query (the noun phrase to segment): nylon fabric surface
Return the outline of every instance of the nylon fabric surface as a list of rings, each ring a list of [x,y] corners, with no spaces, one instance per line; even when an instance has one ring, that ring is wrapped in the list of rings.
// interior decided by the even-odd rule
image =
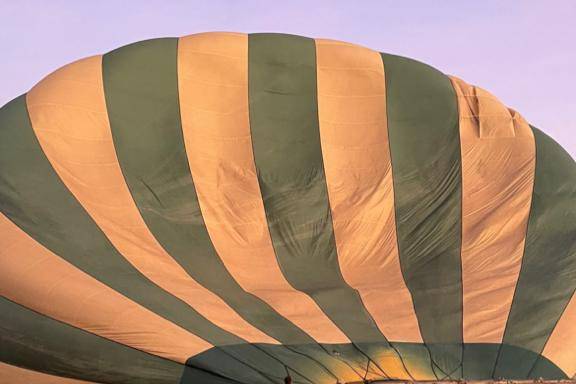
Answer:
[[[576,164],[560,146],[487,91],[410,59],[378,52],[349,43],[291,35],[217,32],[143,41],[74,62],[50,74],[27,93],[0,108],[0,373],[11,382],[50,383],[277,384],[290,374],[295,384],[328,384],[383,380],[419,380],[564,379],[575,376],[576,338]]]

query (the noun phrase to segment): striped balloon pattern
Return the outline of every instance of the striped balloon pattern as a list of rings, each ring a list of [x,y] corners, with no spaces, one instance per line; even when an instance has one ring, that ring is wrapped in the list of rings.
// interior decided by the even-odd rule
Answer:
[[[573,378],[576,366],[576,164],[560,146],[488,92],[417,61],[342,42],[278,34],[208,33],[143,41],[69,64],[53,73],[0,110],[0,383],[175,383],[258,384],[281,383],[287,375],[298,384],[330,384],[386,379],[403,380]]]

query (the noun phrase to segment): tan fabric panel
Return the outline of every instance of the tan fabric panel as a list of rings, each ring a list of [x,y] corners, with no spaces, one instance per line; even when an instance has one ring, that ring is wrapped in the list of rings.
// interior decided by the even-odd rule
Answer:
[[[576,374],[576,350],[574,347],[576,343],[576,297],[574,294],[557,324],[553,332],[548,340],[542,353],[542,355],[546,357],[554,363],[565,372],[567,376],[573,378]]]
[[[520,115],[507,109],[489,93],[455,78],[451,78],[458,98],[462,164],[462,259],[464,343],[501,343],[520,270],[533,187],[535,166],[535,141],[530,127]]]
[[[45,154],[64,183],[122,255],[143,274],[163,289],[183,300],[216,325],[251,342],[277,343],[276,341],[246,322],[220,298],[193,280],[177,262],[161,247],[144,222],[126,184],[116,155],[106,109],[102,80],[101,57],[97,56],[79,61],[63,68],[49,76],[33,88],[28,94],[27,102],[33,128]]]
[[[77,384],[94,383],[86,381],[60,377],[31,370],[26,369],[0,362],[0,384]]]
[[[480,138],[512,138],[516,136],[515,122],[512,115],[506,106],[501,103],[497,98],[490,93],[478,87],[470,86],[470,96],[473,96],[473,104],[477,106],[477,116],[479,116],[479,126]]]
[[[226,33],[206,33],[184,37],[179,40],[178,63],[179,91],[183,132],[188,158],[205,224],[215,248],[226,267],[242,288],[264,300],[279,313],[299,327],[320,343],[345,343],[350,341],[324,314],[311,298],[289,285],[278,265],[269,232],[255,167],[251,141],[248,104],[248,40],[246,34]]]
[[[149,353],[183,363],[190,357],[211,348],[210,344],[139,305],[73,266],[38,243],[4,216],[0,214],[0,242],[4,245],[0,251],[0,282],[0,294],[17,303],[45,315],[89,332]]]
[[[411,297],[401,272],[396,235],[393,182],[388,140],[384,68],[380,53],[350,44],[326,40],[317,40],[318,95],[320,132],[325,170],[339,261],[343,276],[348,284],[358,290],[366,307],[385,336],[391,341],[423,342]]]

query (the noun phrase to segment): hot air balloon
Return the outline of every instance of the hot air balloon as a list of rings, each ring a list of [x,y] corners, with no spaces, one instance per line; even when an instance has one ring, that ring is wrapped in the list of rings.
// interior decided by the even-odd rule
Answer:
[[[106,383],[329,384],[384,380],[566,379],[576,375],[576,164],[558,144],[486,91],[417,61],[342,42],[279,34],[204,33],[184,37],[147,40],[77,61],[58,70],[0,109],[0,383]]]

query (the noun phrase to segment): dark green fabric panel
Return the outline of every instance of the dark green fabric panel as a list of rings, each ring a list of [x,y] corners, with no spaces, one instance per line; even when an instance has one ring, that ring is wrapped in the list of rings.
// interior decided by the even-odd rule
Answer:
[[[257,361],[252,362],[253,366],[261,370],[261,374],[256,374],[252,371],[248,371],[246,366],[242,367],[229,360],[221,359],[222,351],[237,354],[243,354],[247,349],[247,345],[228,346],[220,348],[220,350],[212,349],[190,359],[186,365],[211,370],[216,361],[219,366],[236,374],[239,381],[256,384],[269,382],[280,383],[288,371],[296,383],[345,382],[338,375],[338,369],[330,370],[324,369],[312,360],[305,358],[304,355],[311,355],[315,353],[317,347],[313,344],[291,346],[300,351],[303,355],[296,354],[278,345],[264,345],[260,344],[259,347],[271,354],[281,356],[286,363],[286,367],[276,367],[267,365]],[[357,380],[360,381],[364,376],[368,367],[369,371],[385,377],[373,362],[368,366],[368,360],[365,355],[359,353],[357,348],[349,344],[325,345],[340,365],[348,368],[352,367],[357,373]],[[387,344],[374,344],[369,346],[372,350],[377,351],[382,355],[389,352],[390,348]]]
[[[212,349],[188,360],[187,365],[202,369],[211,370],[214,364],[224,366],[223,371],[235,372],[237,381],[256,384],[265,383],[281,383],[287,369],[280,369],[256,362],[250,362],[261,370],[261,374],[256,374],[246,366],[239,366],[236,362],[220,358],[222,351],[240,355],[250,346],[244,345],[238,346],[228,346],[217,349]],[[337,379],[325,371],[319,370],[312,361],[297,358],[278,345],[261,345],[257,345],[272,354],[282,355],[287,362],[288,368],[296,383],[323,382],[345,382],[341,377]],[[327,344],[326,348],[331,351],[341,361],[355,368],[359,377],[356,381],[361,382],[366,372],[386,378],[373,363],[368,364],[368,359],[358,352],[357,348],[350,344]],[[465,344],[464,348],[471,355],[475,356],[477,360],[469,360],[470,364],[465,368],[464,379],[469,380],[488,380],[492,379],[491,371],[487,373],[484,358],[491,355],[499,349],[499,344]],[[421,353],[425,350],[421,344],[411,343],[397,343],[396,348],[401,351],[406,365],[412,368],[420,380],[429,381],[436,380],[431,368],[429,356]],[[535,372],[541,376],[532,375],[533,378],[541,377],[545,379],[566,379],[566,375],[556,366],[544,357],[539,356],[535,353],[518,347],[509,347],[511,351],[525,358],[527,362],[538,361]],[[390,348],[387,343],[370,343],[367,347],[382,356],[389,353]],[[523,380],[527,378],[526,373],[519,369],[515,371],[513,366],[507,379]],[[297,345],[300,351],[313,351],[312,345]],[[438,379],[450,379],[450,377],[438,375]],[[296,374],[295,370],[300,371],[302,375]]]
[[[517,346],[502,344],[500,348],[500,353],[497,364],[492,376],[496,379],[522,379],[537,378],[541,377],[547,379],[563,379],[567,378],[566,374],[552,362],[535,352]]]
[[[399,353],[408,371],[412,373],[417,380],[436,380],[442,377],[441,375],[437,375],[434,370],[429,350],[427,348],[424,344],[416,343],[410,343],[392,342],[394,346]]]
[[[256,167],[272,240],[280,266],[288,281],[297,289],[310,295],[330,318],[355,342],[386,341],[365,309],[357,292],[349,287],[343,280],[338,264],[321,151],[317,110],[315,45],[313,40],[297,36],[273,34],[254,34],[249,36],[249,88],[251,129]]]
[[[214,250],[203,220],[187,159],[181,126],[177,79],[177,39],[158,39],[136,43],[108,53],[103,57],[103,71],[106,100],[116,151],[127,183],[133,198],[143,218],[151,231],[162,246],[187,272],[191,277],[223,299],[248,322],[274,338],[285,343],[303,343],[312,341],[305,333],[280,315],[262,300],[244,291],[230,274]]]
[[[500,347],[500,344],[465,344],[463,352],[463,374],[465,378],[473,377],[480,380],[487,380],[492,379],[493,369],[497,359]]]
[[[242,383],[259,384],[267,384],[282,383],[283,379],[286,375],[286,369],[283,365],[271,364],[273,365],[264,364],[260,361],[256,360],[252,361],[247,364],[238,364],[238,362],[227,358],[224,352],[232,354],[241,354],[249,349],[250,345],[246,344],[232,347],[222,347],[218,350],[212,349],[189,359],[187,365],[193,367],[198,367],[209,370],[216,364],[221,371],[232,374],[235,379]],[[295,382],[299,383],[311,384],[309,382],[298,377]],[[293,364],[287,362],[288,367]]]
[[[368,360],[357,348],[349,344],[343,345],[326,345],[326,350],[320,352],[316,343],[285,346],[278,345],[254,344],[259,349],[270,356],[274,356],[278,360],[271,363],[258,358],[254,359],[250,358],[240,363],[229,358],[228,355],[238,355],[243,356],[250,352],[251,345],[248,344],[222,347],[218,349],[212,349],[189,359],[186,365],[210,371],[214,369],[216,363],[219,371],[225,375],[233,375],[237,380],[248,383],[281,382],[287,371],[292,375],[296,382],[318,382],[338,380],[338,372],[346,371],[351,374],[356,371],[362,373]],[[358,380],[363,377],[359,373]]]
[[[212,372],[206,371],[193,367],[185,366],[183,374],[178,384],[200,384],[204,383],[209,384],[244,384],[244,382],[237,380],[233,378],[229,378],[213,374]]]
[[[545,378],[549,380],[564,380],[569,378],[562,370],[549,360],[541,356],[538,356],[534,365],[527,378],[537,380],[541,378]],[[574,377],[571,378],[574,379]]]
[[[495,380],[499,379],[522,380],[541,377],[548,380],[563,379],[567,378],[560,368],[550,361],[534,352],[518,347],[507,345],[484,343],[470,343],[464,345],[464,353],[466,358],[464,366],[464,377],[469,380]],[[495,358],[501,348],[506,354],[516,356],[516,360],[507,368],[507,376],[500,376],[492,373]],[[537,360],[539,376],[529,376],[524,366],[531,365]]]
[[[350,360],[361,361],[361,364],[354,365],[333,354],[331,345],[321,352],[316,343],[285,346],[281,345],[253,344],[260,350],[269,356],[273,356],[276,361],[266,361],[259,357],[253,358],[249,357],[240,363],[229,358],[228,355],[241,356],[254,356],[249,354],[252,345],[248,344],[222,347],[218,349],[214,349],[190,358],[187,365],[211,371],[216,363],[219,371],[225,375],[232,375],[240,381],[248,383],[273,382],[281,382],[287,371],[292,375],[296,382],[314,383],[329,380],[336,380],[340,371],[344,370],[351,372],[355,368],[360,370],[365,366],[367,359],[355,348],[349,345],[335,346],[339,352],[346,351],[345,355]]]
[[[434,360],[444,372],[449,373],[457,369],[461,362],[462,322],[462,294],[460,253],[461,241],[461,164],[459,134],[459,122],[456,96],[449,78],[431,67],[413,60],[388,54],[382,54],[386,76],[387,106],[389,139],[393,172],[397,234],[401,266],[405,281],[412,295],[422,334],[426,343],[434,346],[431,350]]]
[[[176,384],[185,367],[175,362],[163,359],[103,338],[44,316],[1,297],[0,298],[0,361],[25,368],[56,375],[103,383],[150,384]]]
[[[217,345],[238,343],[243,341],[227,333],[210,322],[185,303],[160,288],[145,277],[129,263],[113,246],[95,223],[58,177],[45,156],[33,132],[27,112],[25,95],[6,105],[0,111],[0,210],[13,222],[37,241],[53,252],[88,274],[122,294],[163,317],[177,324],[195,334]]]
[[[304,364],[309,369],[320,370],[319,374],[327,377],[338,378],[338,372],[347,372],[352,375],[355,370],[354,367],[347,363],[342,361],[339,357],[335,355],[330,345],[322,345],[322,350],[315,344],[307,344],[305,345],[290,345],[287,349],[295,354],[294,357],[299,358],[296,360],[293,358],[287,361],[296,361],[300,365]],[[266,346],[265,349],[273,354],[277,347],[271,346]],[[358,356],[362,355],[354,348],[354,353]],[[314,375],[307,374],[307,376],[312,376]]]
[[[525,349],[540,353],[573,293],[576,288],[576,164],[569,154],[553,140],[538,129],[532,127],[536,144],[536,167],[532,203],[528,225],[522,266],[504,336],[504,343],[519,346]],[[515,366],[519,357],[508,349],[502,348],[495,372],[496,376],[506,377],[511,366]],[[533,364],[525,364],[523,368],[527,375]]]

